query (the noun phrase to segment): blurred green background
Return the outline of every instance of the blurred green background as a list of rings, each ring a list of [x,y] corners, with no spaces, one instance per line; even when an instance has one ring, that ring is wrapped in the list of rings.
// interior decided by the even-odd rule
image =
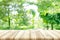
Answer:
[[[0,0],[0,30],[21,30],[34,29],[38,29],[36,28],[47,30],[60,30],[60,0]]]

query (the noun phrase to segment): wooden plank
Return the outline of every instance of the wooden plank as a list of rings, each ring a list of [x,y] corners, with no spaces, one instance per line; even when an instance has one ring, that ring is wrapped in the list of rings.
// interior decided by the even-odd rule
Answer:
[[[60,30],[54,30],[59,33],[60,33]]]
[[[35,30],[31,30],[31,36],[30,40],[36,40],[36,35]]]
[[[21,40],[21,38],[24,34],[24,30],[20,30],[16,36],[15,35],[15,40]]]
[[[2,33],[0,33],[0,40],[2,35],[3,36],[10,31],[2,31]]]
[[[2,37],[1,35],[1,40],[5,40],[10,39],[10,36],[14,35],[12,34],[16,32],[13,30],[12,32],[12,30],[10,31],[4,35]]]
[[[5,34],[9,32],[10,31],[0,31],[3,33],[0,33],[0,40],[1,40],[1,37],[5,35]]]
[[[10,40],[15,40],[15,36],[20,32],[16,30],[15,31],[15,32],[11,34],[13,35],[10,35],[9,39],[10,37]]]
[[[1,35],[6,32],[4,30],[0,30],[0,33]]]
[[[53,30],[48,30],[49,34],[50,36],[51,34],[52,40],[57,40],[59,38],[56,36],[51,32]]]
[[[52,40],[52,38],[47,31],[48,30],[39,30],[40,32],[40,39],[43,40]]]
[[[47,31],[49,30],[45,30],[45,34],[46,36],[45,40],[53,40],[53,37],[49,34],[51,33]]]
[[[41,32],[39,31],[41,30],[38,30],[34,33],[36,33],[36,40],[44,40],[44,38]]]
[[[60,33],[56,32],[58,31],[53,30],[50,32],[58,38],[54,40],[60,40]]]
[[[46,35],[45,30],[40,30],[41,36],[42,34],[42,39],[44,40],[48,40],[47,39]]]
[[[21,40],[29,40],[30,39],[29,34],[29,30],[25,30],[23,36],[22,35]]]
[[[60,31],[58,30],[7,30],[3,31],[5,30],[0,30],[0,40],[60,40]]]

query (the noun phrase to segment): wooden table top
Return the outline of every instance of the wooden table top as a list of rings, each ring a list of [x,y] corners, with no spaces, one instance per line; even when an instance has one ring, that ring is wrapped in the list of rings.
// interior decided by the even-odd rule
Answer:
[[[60,40],[60,30],[43,30],[37,29],[39,30],[0,30],[0,40]]]

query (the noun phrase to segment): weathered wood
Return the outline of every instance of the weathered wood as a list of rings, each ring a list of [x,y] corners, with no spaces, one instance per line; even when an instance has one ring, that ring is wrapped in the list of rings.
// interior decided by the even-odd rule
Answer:
[[[0,40],[60,40],[60,30],[0,30]]]
[[[24,33],[23,29],[21,32],[20,30],[18,34],[17,32],[17,35],[15,37],[16,40],[21,40],[21,36],[22,37]]]
[[[29,40],[30,39],[29,34],[29,30],[25,30],[27,31],[24,31],[24,33],[22,37],[21,36],[21,40]]]

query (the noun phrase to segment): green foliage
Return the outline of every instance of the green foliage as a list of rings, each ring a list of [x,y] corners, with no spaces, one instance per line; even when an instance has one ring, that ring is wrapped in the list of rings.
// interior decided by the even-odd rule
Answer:
[[[43,17],[43,22],[47,24],[47,25],[50,24],[51,24],[51,26],[52,28],[54,24],[60,24],[60,13],[52,14],[46,13],[46,15],[41,15],[42,19]]]
[[[39,24],[38,26],[41,27],[40,25],[41,20],[42,18],[43,24],[41,25],[45,24],[47,27],[47,29],[51,27],[52,30],[53,28],[56,29],[60,29],[60,26],[56,27],[58,26],[54,26],[56,25],[60,25],[60,7],[59,3],[60,5],[60,0],[37,0],[37,3],[31,2],[29,2],[25,0],[0,0],[0,29],[18,29],[16,30],[20,29],[24,29],[23,30],[35,28],[36,24]],[[36,5],[38,7],[37,11],[39,14],[38,19],[34,17],[37,17],[35,11],[31,9],[29,9],[29,13],[27,9],[27,11],[25,10],[23,5],[25,4],[23,3],[26,3],[30,5]],[[44,27],[45,27],[45,26],[41,26]],[[13,12],[14,10],[14,14]],[[31,17],[32,17],[32,18],[31,19]],[[37,28],[38,28],[39,27],[37,27]]]
[[[32,9],[31,11],[34,18],[35,17],[35,13]]]

